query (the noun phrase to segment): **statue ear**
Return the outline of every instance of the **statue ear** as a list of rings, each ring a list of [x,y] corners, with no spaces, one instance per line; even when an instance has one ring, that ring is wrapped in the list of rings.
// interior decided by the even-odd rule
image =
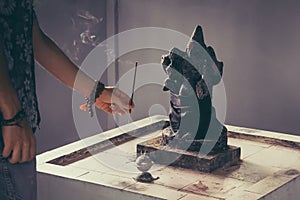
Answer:
[[[192,39],[199,43],[202,47],[206,48],[206,46],[204,42],[204,37],[203,33],[202,28],[199,24],[194,30],[193,34],[192,35]]]
[[[216,65],[222,77],[223,71],[223,62],[218,61],[216,57],[216,55],[214,49],[210,46],[208,46],[207,49],[207,51],[210,56]]]

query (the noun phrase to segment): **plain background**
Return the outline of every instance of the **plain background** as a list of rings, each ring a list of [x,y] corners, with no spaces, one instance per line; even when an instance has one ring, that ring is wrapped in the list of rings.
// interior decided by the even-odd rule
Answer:
[[[36,4],[36,11],[41,26],[46,33],[57,42],[57,43],[70,58],[79,65],[93,48],[93,46],[80,43],[80,34],[86,30],[86,25],[77,14],[87,11],[102,21],[91,27],[101,42],[112,34],[112,29],[120,32],[134,28],[151,26],[169,28],[190,35],[196,25],[200,24],[203,28],[207,45],[213,46],[216,51],[218,59],[224,62],[224,74],[223,79],[225,84],[227,97],[227,108],[226,123],[228,124],[294,134],[300,134],[300,104],[300,77],[300,68],[299,64],[300,48],[300,0],[221,0],[217,1],[205,0],[123,0],[119,1],[111,0],[89,0],[85,1],[73,0],[38,0]],[[72,91],[61,84],[41,68],[37,66],[36,73],[39,102],[42,118],[41,129],[37,132],[38,148],[40,152],[55,148],[78,139],[72,116]],[[149,116],[149,108],[154,104],[160,104],[167,108],[167,95],[161,92],[161,88],[157,86],[138,88],[136,102],[137,106],[133,114],[134,120]],[[153,62],[159,63],[162,52],[146,50],[143,52],[134,52],[125,56],[120,60],[133,62],[138,58],[141,63]],[[119,62],[119,77],[134,66]],[[102,117],[105,130],[114,126],[110,123],[106,124],[106,119]],[[118,8],[111,10],[107,7],[118,2]]]

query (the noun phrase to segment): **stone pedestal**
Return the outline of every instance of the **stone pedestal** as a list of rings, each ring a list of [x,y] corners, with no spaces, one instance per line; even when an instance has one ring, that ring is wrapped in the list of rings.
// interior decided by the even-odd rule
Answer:
[[[240,159],[241,151],[240,147],[231,146],[226,150],[222,152],[206,155],[202,155],[197,152],[188,151],[172,148],[167,146],[163,146],[161,141],[161,137],[156,137],[158,138],[151,139],[141,143],[137,144],[137,151],[138,155],[147,152],[151,160],[158,164],[168,165],[173,166],[196,170],[203,172],[211,172],[221,167],[233,165],[237,164]]]

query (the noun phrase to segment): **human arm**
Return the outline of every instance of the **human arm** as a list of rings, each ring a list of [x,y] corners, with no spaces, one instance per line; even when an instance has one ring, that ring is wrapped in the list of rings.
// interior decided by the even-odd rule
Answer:
[[[35,19],[33,27],[33,42],[35,59],[48,71],[65,84],[70,87],[73,88],[85,96],[89,97],[95,85],[95,81],[93,80],[84,73],[78,69],[78,68],[59,48],[40,28],[37,20]],[[125,112],[122,110],[128,110],[134,106],[129,106],[129,97],[119,90],[112,87],[105,87],[101,95],[97,98],[95,102],[95,106],[109,113],[115,112],[121,114]],[[112,110],[111,103],[117,105],[115,110]],[[80,108],[86,109],[85,105]]]
[[[4,147],[2,154],[2,156],[6,158],[9,157],[9,161],[12,163],[22,162],[26,162],[31,160],[35,157],[36,151],[36,145],[35,138],[33,134],[31,129],[25,120],[21,120],[17,123],[21,126],[4,126],[0,127],[2,132]],[[6,120],[11,119],[21,110],[21,105],[16,92],[12,85],[8,72],[4,57],[4,51],[3,53],[1,34],[0,35],[0,117]]]

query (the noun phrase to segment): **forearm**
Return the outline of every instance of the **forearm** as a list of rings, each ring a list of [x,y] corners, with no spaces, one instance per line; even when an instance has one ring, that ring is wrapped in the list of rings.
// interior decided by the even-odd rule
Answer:
[[[21,108],[21,106],[17,96],[16,92],[11,83],[8,73],[7,67],[5,61],[1,43],[1,35],[0,38],[0,111],[4,118],[8,119],[14,116]]]
[[[37,20],[33,27],[33,35],[34,53],[36,61],[38,62],[48,71],[65,84],[70,87],[75,89],[79,92],[86,96],[89,96],[95,84],[95,82],[84,73],[80,70],[78,68],[59,48],[52,40],[41,31],[38,25]]]

